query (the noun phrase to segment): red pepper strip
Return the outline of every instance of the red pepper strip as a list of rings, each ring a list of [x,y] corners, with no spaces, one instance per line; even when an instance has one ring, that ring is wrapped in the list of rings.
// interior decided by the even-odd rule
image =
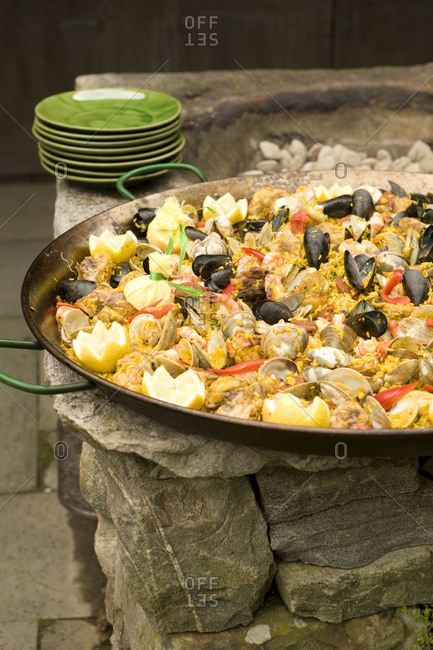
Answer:
[[[206,223],[205,221],[200,221],[202,222],[198,222],[195,227],[198,228],[204,227]]]
[[[372,429],[372,427],[371,426],[358,424],[359,425],[355,425],[355,428],[358,429]]]
[[[230,282],[229,285],[221,292],[226,295],[231,295],[235,288]]]
[[[56,309],[60,308],[61,307],[68,307],[78,309],[80,309],[81,308],[76,305],[75,305],[68,303],[62,302],[58,302],[56,305]]]
[[[419,381],[414,383],[408,384],[403,386],[399,386],[382,391],[381,391],[375,395],[375,398],[384,409],[387,410],[394,404],[399,401],[419,384]]]
[[[433,393],[433,386],[428,384],[424,384],[423,388],[428,391],[428,392]]]
[[[211,370],[219,375],[224,375],[239,374],[248,372],[256,370],[267,360],[263,359],[252,359],[250,360],[244,361],[230,367],[222,369],[213,369]]]
[[[246,253],[254,256],[261,260],[263,260],[265,256],[265,254],[258,250],[246,247],[242,247],[242,250]]]
[[[431,318],[427,318],[426,321],[426,325],[429,327],[433,327],[433,319]]]
[[[393,271],[392,275],[383,288],[381,292],[381,295],[384,301],[394,304],[406,304],[410,302],[409,296],[401,296],[391,297],[387,294],[401,281],[403,275],[403,271],[400,269],[398,269]]]
[[[159,319],[168,313],[173,307],[173,305],[167,305],[158,309],[158,308],[150,306],[145,307],[138,311],[138,312],[128,319],[128,323],[132,322],[136,316],[143,314],[150,314],[154,316]]]
[[[289,224],[292,234],[303,234],[304,232],[306,223],[308,219],[308,215],[306,209],[302,209],[295,213],[289,220]]]

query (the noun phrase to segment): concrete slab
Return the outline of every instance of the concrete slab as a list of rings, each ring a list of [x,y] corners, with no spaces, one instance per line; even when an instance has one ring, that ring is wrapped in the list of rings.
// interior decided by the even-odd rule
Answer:
[[[38,428],[37,413],[37,397],[0,384],[0,442],[1,446],[0,461],[0,492],[14,492],[22,487],[26,482],[25,491],[36,487],[37,460],[37,432]],[[0,349],[0,369],[8,374],[33,383],[37,381],[37,372],[38,356],[42,356],[40,352],[28,350],[12,350]],[[0,319],[0,338],[30,338],[28,328],[22,318]]]
[[[56,619],[68,616],[72,618],[89,618],[93,615],[91,601],[84,592],[83,582],[91,572],[82,555],[82,541],[69,524],[71,516],[60,504],[55,493],[20,494],[12,498],[4,496],[0,497],[0,547],[2,551],[0,558],[0,629],[3,622],[10,622],[33,619]]]
[[[92,650],[98,641],[94,624],[92,622],[83,620],[57,620],[45,628],[40,637],[39,650]]]
[[[38,636],[38,625],[37,621],[15,621],[17,622],[5,623],[0,624],[0,650],[37,650]]]
[[[7,241],[51,240],[55,197],[55,179],[48,179],[29,182],[14,182],[0,183],[0,203],[1,207],[0,226],[0,238],[2,242]]]

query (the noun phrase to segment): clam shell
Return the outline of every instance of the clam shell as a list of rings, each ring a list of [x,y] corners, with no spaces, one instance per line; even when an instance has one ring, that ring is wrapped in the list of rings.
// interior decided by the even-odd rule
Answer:
[[[221,328],[223,334],[226,338],[230,338],[236,329],[240,329],[248,333],[254,333],[256,320],[253,314],[244,310],[240,310],[229,315],[224,321]]]
[[[163,350],[168,349],[175,343],[177,334],[177,321],[175,316],[172,309],[172,311],[168,312],[166,316],[164,326],[158,343],[155,350]]]
[[[389,413],[393,416],[400,415],[398,422],[395,428],[410,428],[414,423],[418,415],[419,409],[418,402],[409,395],[404,398],[395,404],[389,409]],[[391,424],[394,424],[392,417],[391,419]]]
[[[369,420],[373,429],[391,428],[391,422],[386,412],[383,408],[375,398],[371,396],[367,396],[366,401],[365,399],[364,409],[369,418]]]
[[[338,327],[332,324],[331,324],[320,330],[319,337],[325,346],[328,346],[348,352],[353,349],[358,338],[356,332],[351,328],[347,326]]]
[[[356,394],[352,390],[347,388],[341,384],[332,383],[329,380],[325,381],[320,381],[320,388],[323,399],[331,401],[335,404],[339,404],[349,400],[354,402],[356,399]]]
[[[291,387],[283,391],[284,393],[288,393],[296,397],[309,400],[313,399],[315,395],[317,395],[318,384],[315,382],[305,382]]]
[[[139,314],[130,322],[129,331],[130,341],[133,347],[140,347],[144,345],[152,346],[153,347],[157,345],[161,337],[162,331],[161,325],[156,317],[150,314]]]
[[[290,323],[279,323],[268,328],[261,340],[261,346],[265,355],[272,358],[277,357],[293,359],[300,353],[304,351],[308,343],[309,336],[306,330]]]
[[[227,352],[227,347],[225,339],[223,335],[219,332],[215,332],[209,339],[207,345],[207,356],[210,362],[212,368],[217,369],[221,369],[226,366],[228,357]]]
[[[332,371],[327,377],[327,381],[333,383],[338,383],[346,386],[353,391],[358,399],[362,399],[367,395],[371,395],[371,387],[367,378],[360,373],[350,368],[340,368]]]
[[[158,365],[162,365],[168,371],[170,375],[174,378],[181,374],[188,369],[181,363],[177,361],[160,356],[155,355],[155,360]]]
[[[270,375],[284,382],[294,373],[298,373],[296,364],[292,361],[288,359],[275,357],[265,362],[260,369],[257,377],[258,381],[262,381]]]
[[[404,256],[400,254],[387,251],[388,252],[379,253],[376,257],[376,263],[377,269],[379,273],[390,272],[394,270],[399,269],[406,271],[408,268],[408,263]]]
[[[392,340],[388,349],[388,354],[402,359],[418,359],[420,352],[420,347],[416,340],[412,337],[401,337]]]
[[[192,341],[191,346],[194,352],[195,359],[197,359],[197,361],[194,365],[203,369],[207,370],[212,368],[211,362],[208,357],[206,353],[200,346],[196,341]]]
[[[56,316],[59,323],[61,323],[61,334],[62,340],[66,343],[70,343],[73,337],[82,329],[88,327],[90,323],[89,319],[85,313],[79,309],[66,307],[62,307],[57,310]]]
[[[402,385],[408,383],[414,376],[418,372],[419,364],[418,359],[411,359],[402,362],[391,371],[384,376],[385,382],[389,382],[391,384],[395,384]]]

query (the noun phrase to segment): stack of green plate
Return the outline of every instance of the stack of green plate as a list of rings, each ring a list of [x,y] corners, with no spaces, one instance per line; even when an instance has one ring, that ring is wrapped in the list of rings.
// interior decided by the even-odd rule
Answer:
[[[39,143],[39,156],[42,167],[55,176],[99,187],[114,187],[117,179],[128,171],[148,164],[180,162],[182,157],[181,152],[185,142],[180,130],[181,124],[181,106],[178,100],[167,94],[139,89],[121,88],[106,88],[67,92],[45,98],[35,108],[35,117],[32,130]],[[165,172],[159,171],[134,177],[130,184]]]

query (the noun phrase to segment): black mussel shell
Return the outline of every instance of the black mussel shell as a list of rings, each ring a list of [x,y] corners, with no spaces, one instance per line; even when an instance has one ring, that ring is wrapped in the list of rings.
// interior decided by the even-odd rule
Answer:
[[[413,203],[411,203],[406,209],[404,212],[406,217],[418,219],[421,219],[425,210],[425,204]]]
[[[288,222],[290,214],[290,209],[282,207],[278,211],[273,217],[271,221],[272,231],[274,232],[278,231],[280,227]]]
[[[365,300],[366,299],[361,299],[350,312],[349,311],[348,317],[355,316],[366,313],[374,311],[376,311],[376,308]]]
[[[419,239],[419,251],[417,263],[421,263],[429,261],[433,261],[433,225],[429,225],[421,231]]]
[[[96,283],[92,281],[84,280],[63,280],[60,285],[60,295],[64,301],[70,303],[74,303],[81,298],[91,293],[96,287]]]
[[[405,211],[401,211],[392,217],[392,221],[397,225],[399,225],[399,221],[403,218],[406,217],[406,213]]]
[[[207,237],[206,233],[194,227],[190,226],[186,226],[184,230],[189,239],[194,240],[192,241],[199,240],[203,240]]]
[[[132,269],[129,262],[122,262],[115,266],[110,280],[112,287],[116,288],[123,277],[132,271]]]
[[[347,278],[350,284],[360,292],[368,290],[371,285],[375,274],[376,262],[374,258],[363,255],[358,255],[353,257],[347,249],[344,253],[344,266]]]
[[[420,271],[413,269],[407,269],[402,276],[402,282],[404,290],[406,294],[414,305],[419,305],[425,302],[427,299],[430,287],[430,283],[424,275]]]
[[[327,200],[320,202],[323,207],[323,211],[327,216],[335,218],[342,218],[352,213],[352,195],[346,194],[338,197]]]
[[[353,214],[360,217],[365,219],[369,219],[373,215],[374,211],[374,205],[373,200],[371,194],[367,190],[363,189],[359,189],[354,192],[352,199],[353,201],[352,215]]]
[[[264,285],[257,286],[255,285],[250,285],[241,291],[237,294],[236,299],[240,299],[245,302],[256,302],[260,300],[264,300],[266,296],[266,292],[264,286]]]
[[[242,241],[244,241],[245,236],[248,232],[257,233],[261,231],[263,227],[268,221],[268,219],[260,218],[255,219],[251,218],[240,221],[234,226],[239,229],[239,236]]]
[[[374,310],[352,316],[347,317],[344,324],[354,330],[358,336],[365,338],[378,337],[383,335],[386,331],[388,326],[387,319],[384,313],[380,310],[372,309]]]
[[[148,226],[155,216],[155,210],[151,208],[140,208],[137,213],[133,216],[132,220],[133,224],[136,228],[141,234],[146,234]]]
[[[182,314],[183,319],[187,319],[188,315],[188,310],[187,306],[185,302],[185,298],[183,297],[177,296],[174,298],[174,302],[179,305],[181,315]]]
[[[433,209],[430,208],[430,209],[425,210],[422,214],[421,219],[423,222],[424,223],[429,224],[433,224]]]
[[[401,198],[409,196],[407,192],[400,186],[392,181],[388,180],[389,186],[390,184],[391,191],[394,195]]]
[[[257,303],[253,306],[253,315],[259,320],[264,320],[268,325],[273,325],[277,323],[281,320],[288,321],[294,316],[291,311],[285,304],[275,301],[270,301],[264,300]]]
[[[194,260],[192,266],[192,270],[194,274],[204,280],[208,280],[210,277],[216,270],[225,268],[229,262],[229,258],[225,255],[199,255]]]
[[[230,265],[228,268],[218,269],[212,273],[210,277],[205,281],[205,287],[211,291],[216,292],[222,291],[229,285],[234,273],[234,266]]]
[[[325,233],[317,227],[310,227],[305,232],[303,240],[305,253],[310,267],[319,268],[321,264],[328,261],[330,242],[330,238],[329,233]]]

